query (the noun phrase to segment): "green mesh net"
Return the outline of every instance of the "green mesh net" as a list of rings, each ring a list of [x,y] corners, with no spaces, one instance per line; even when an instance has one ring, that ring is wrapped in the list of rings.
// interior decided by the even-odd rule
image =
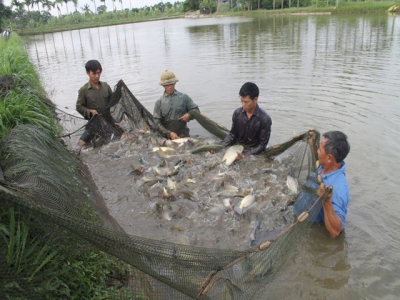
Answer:
[[[293,218],[281,226],[274,224],[271,229],[258,234],[245,249],[236,249],[229,247],[210,248],[187,245],[147,238],[139,235],[127,234],[108,212],[104,199],[91,178],[88,168],[68,150],[63,141],[29,126],[18,126],[11,131],[2,142],[0,152],[1,160],[0,195],[3,207],[19,209],[20,216],[29,226],[36,239],[45,242],[59,253],[68,253],[85,250],[100,250],[124,263],[130,271],[122,287],[115,291],[114,299],[251,299],[258,290],[271,282],[295,250],[297,244],[307,237],[312,220],[318,213],[329,189],[319,198],[316,194],[318,179],[315,172],[316,152],[319,136],[317,131],[309,131],[294,137],[286,142],[266,149],[262,157],[266,162],[285,166],[289,169],[275,186],[287,186],[287,173],[297,180],[299,189],[293,197],[293,201],[285,202],[280,211],[289,211]],[[5,299],[39,299],[46,286],[42,283],[49,279],[32,277],[15,267],[16,262],[8,257],[10,250],[9,244],[1,242],[0,247],[0,294]],[[111,111],[115,121],[120,122],[126,133],[136,134],[136,138],[147,132],[154,132],[155,126],[152,116],[131,93],[121,80],[115,88]],[[228,133],[226,129],[198,113],[194,118],[219,139]],[[193,148],[181,149],[195,162],[197,153]],[[69,133],[83,125],[78,122],[70,121]],[[265,172],[265,186],[273,178]],[[7,228],[2,228],[2,237],[7,236]],[[164,179],[176,176],[167,174]],[[139,197],[139,191],[132,198]],[[205,155],[201,160],[208,159]],[[271,204],[276,200],[270,199]]]

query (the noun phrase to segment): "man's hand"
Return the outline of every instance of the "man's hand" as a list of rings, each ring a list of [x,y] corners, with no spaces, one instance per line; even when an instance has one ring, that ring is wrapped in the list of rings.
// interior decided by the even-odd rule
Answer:
[[[235,160],[236,161],[240,160],[246,157],[245,156],[245,155],[240,152],[237,152],[237,156]]]
[[[326,187],[324,183],[321,183],[317,191],[318,196],[321,196],[325,191]],[[330,199],[333,193],[333,190],[331,190],[331,191],[327,196],[327,200]]]
[[[187,123],[188,121],[189,123],[190,115],[187,113],[185,114],[181,117],[178,119],[180,120]]]
[[[93,117],[95,115],[98,114],[97,110],[93,109],[91,109],[90,112]]]
[[[176,133],[171,131],[170,134],[170,139],[173,140],[180,138],[179,137]]]

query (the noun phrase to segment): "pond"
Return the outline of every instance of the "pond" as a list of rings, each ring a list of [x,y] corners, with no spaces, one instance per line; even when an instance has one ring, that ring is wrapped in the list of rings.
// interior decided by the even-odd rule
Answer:
[[[88,80],[84,67],[87,60],[98,59],[103,65],[102,79],[112,86],[121,78],[133,93],[151,113],[155,102],[161,96],[163,89],[158,84],[161,73],[167,69],[173,70],[179,79],[176,90],[189,94],[207,117],[230,129],[233,110],[240,106],[239,89],[244,82],[253,81],[260,87],[259,103],[270,115],[273,121],[270,145],[280,143],[310,128],[318,129],[321,133],[331,130],[341,130],[348,135],[352,149],[346,161],[351,196],[345,234],[335,240],[331,239],[323,227],[313,227],[309,237],[297,246],[295,253],[273,283],[258,294],[257,299],[395,299],[400,293],[399,240],[398,236],[400,205],[397,200],[399,171],[393,165],[399,159],[400,121],[400,18],[394,15],[332,16],[328,15],[292,16],[180,19],[79,30],[33,36],[29,38],[27,49],[32,60],[37,67],[49,96],[59,109],[74,114],[77,91]],[[189,123],[192,135],[208,135],[206,131],[194,121]]]

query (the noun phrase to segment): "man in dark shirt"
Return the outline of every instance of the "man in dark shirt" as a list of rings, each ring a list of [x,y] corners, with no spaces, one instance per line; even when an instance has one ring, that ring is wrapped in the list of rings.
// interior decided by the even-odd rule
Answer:
[[[109,104],[111,99],[112,91],[110,87],[106,82],[100,81],[100,77],[102,72],[102,65],[96,60],[90,60],[86,63],[85,67],[89,80],[85,85],[81,87],[78,93],[78,98],[76,104],[76,110],[87,120],[100,113],[111,125],[115,127],[114,121],[112,119],[110,112]],[[96,133],[91,126],[86,126],[85,130],[78,142],[78,146],[81,147],[92,140],[95,136]]]
[[[235,110],[232,119],[232,127],[230,133],[225,138],[222,143],[225,147],[238,143],[250,147],[251,149],[243,153],[238,153],[237,161],[247,156],[261,153],[266,147],[270,138],[272,121],[270,117],[266,111],[259,107],[258,103],[259,89],[255,83],[247,82],[240,89],[239,93],[242,105],[242,107]]]

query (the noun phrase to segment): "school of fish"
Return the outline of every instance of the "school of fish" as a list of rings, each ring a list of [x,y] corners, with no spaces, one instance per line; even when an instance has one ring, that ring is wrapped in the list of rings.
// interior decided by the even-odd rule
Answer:
[[[110,213],[128,234],[178,243],[213,248],[225,248],[243,250],[261,243],[269,233],[282,230],[295,221],[295,215],[290,204],[300,191],[297,181],[290,173],[290,160],[281,159],[269,160],[261,155],[248,157],[239,161],[235,161],[238,152],[243,152],[243,147],[237,144],[230,149],[221,149],[220,140],[214,138],[194,137],[170,141],[148,131],[137,131],[123,136],[118,140],[98,148],[83,150],[80,155],[81,159],[89,168],[92,176],[105,200]]]

